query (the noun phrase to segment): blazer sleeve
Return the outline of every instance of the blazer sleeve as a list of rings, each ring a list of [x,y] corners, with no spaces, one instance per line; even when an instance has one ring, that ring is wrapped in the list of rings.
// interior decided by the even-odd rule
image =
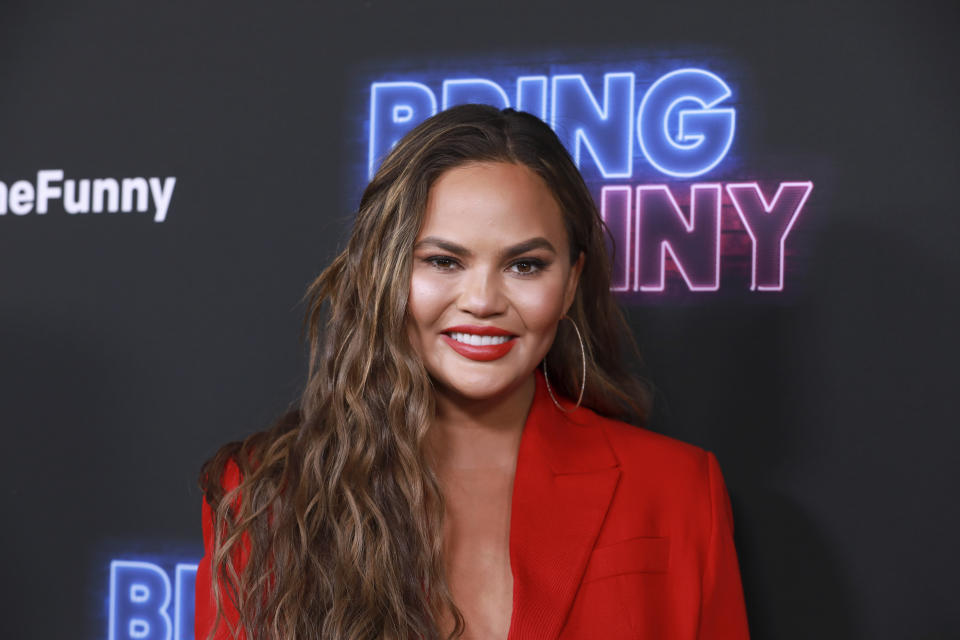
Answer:
[[[733,521],[731,504],[718,462],[712,452],[708,452],[708,475],[711,504],[711,525],[705,567],[702,577],[701,605],[698,640],[747,640],[749,636],[745,605],[736,551],[733,538]]]
[[[202,529],[204,544],[204,554],[197,568],[195,588],[195,607],[194,636],[195,640],[245,640],[245,635],[241,629],[236,636],[231,631],[239,628],[239,613],[226,593],[224,580],[219,581],[223,614],[217,622],[217,607],[212,590],[212,565],[214,538],[213,510],[204,497],[201,508]],[[222,481],[225,490],[230,491],[239,485],[239,470],[236,464],[231,460],[226,467]],[[247,549],[243,549],[240,554],[234,554],[235,566],[239,574]],[[216,621],[218,626],[211,637],[210,634]]]

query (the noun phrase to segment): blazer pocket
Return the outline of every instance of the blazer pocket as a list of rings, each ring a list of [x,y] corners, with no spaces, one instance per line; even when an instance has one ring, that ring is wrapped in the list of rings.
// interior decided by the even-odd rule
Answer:
[[[610,576],[632,573],[662,573],[668,571],[669,561],[669,537],[636,537],[595,548],[592,552],[582,582],[587,582]]]

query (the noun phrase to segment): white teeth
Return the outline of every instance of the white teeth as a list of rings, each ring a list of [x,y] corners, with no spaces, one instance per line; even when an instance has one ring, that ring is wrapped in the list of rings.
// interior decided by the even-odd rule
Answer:
[[[453,332],[449,334],[455,341],[476,346],[482,346],[502,344],[509,340],[511,336],[484,336],[466,333]]]

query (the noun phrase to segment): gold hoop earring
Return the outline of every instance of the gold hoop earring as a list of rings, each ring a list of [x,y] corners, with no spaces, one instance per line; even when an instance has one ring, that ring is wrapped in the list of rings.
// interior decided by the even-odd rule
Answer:
[[[565,318],[571,321],[576,332],[580,346],[582,358],[582,367],[581,386],[579,396],[576,404],[575,409],[580,407],[584,393],[585,387],[586,367],[585,346],[580,332],[574,320],[565,314],[561,319]],[[548,392],[553,402],[560,411],[569,412],[565,409],[557,402],[550,385],[547,373],[546,356],[544,356],[542,366],[545,380]]]

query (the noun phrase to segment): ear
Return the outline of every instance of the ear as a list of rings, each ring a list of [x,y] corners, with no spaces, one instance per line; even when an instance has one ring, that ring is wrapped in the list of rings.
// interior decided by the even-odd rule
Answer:
[[[581,274],[585,260],[585,255],[583,251],[580,251],[578,258],[571,268],[565,289],[564,300],[564,315],[568,312],[570,307],[573,303]]]

